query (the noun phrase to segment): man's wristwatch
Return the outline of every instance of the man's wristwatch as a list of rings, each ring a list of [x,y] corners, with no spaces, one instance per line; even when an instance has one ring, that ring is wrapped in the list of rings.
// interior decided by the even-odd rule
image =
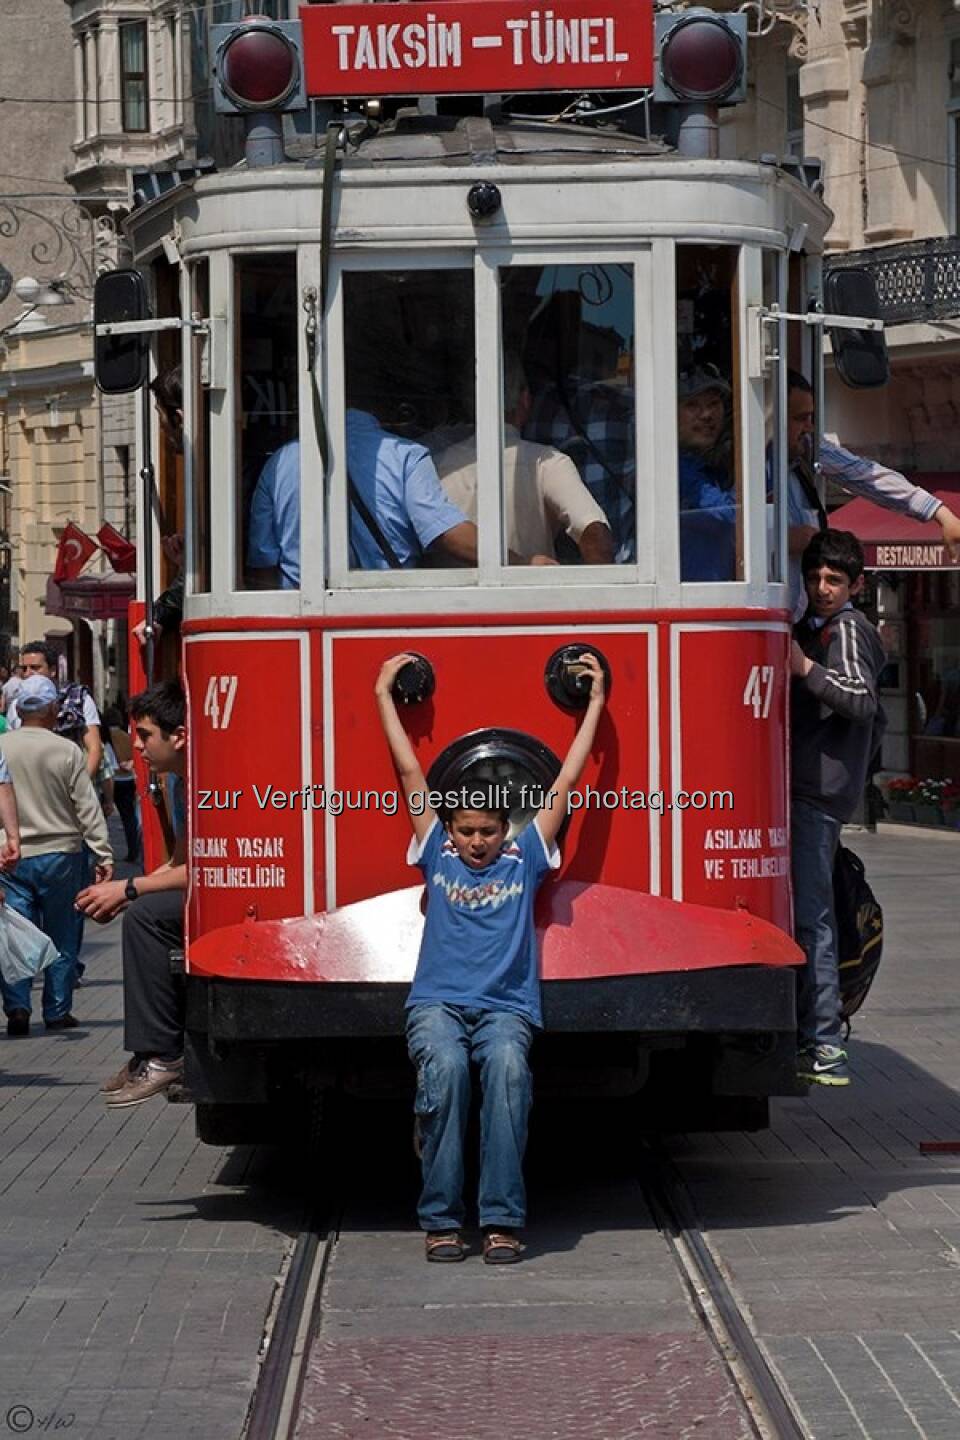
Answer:
[[[127,881],[124,892],[126,900],[131,902],[137,900],[139,893],[132,878]]]

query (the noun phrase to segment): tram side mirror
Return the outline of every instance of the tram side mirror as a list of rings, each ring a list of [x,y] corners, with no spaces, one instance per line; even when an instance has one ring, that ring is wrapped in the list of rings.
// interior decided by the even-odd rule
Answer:
[[[836,370],[842,380],[852,388],[870,388],[885,385],[891,377],[886,339],[883,331],[848,329],[830,329],[830,336]],[[853,267],[835,269],[827,273],[824,283],[824,303],[828,313],[871,319],[882,319],[879,297],[874,276],[865,269]]]
[[[151,318],[143,274],[133,269],[122,269],[106,273],[97,278],[94,294],[95,358],[95,378],[99,389],[105,394],[124,394],[138,389],[147,382],[149,371],[149,333],[102,335],[98,331],[100,326],[142,321]]]

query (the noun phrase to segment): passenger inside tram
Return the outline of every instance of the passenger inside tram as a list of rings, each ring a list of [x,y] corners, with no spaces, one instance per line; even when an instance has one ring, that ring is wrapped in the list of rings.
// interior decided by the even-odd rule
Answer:
[[[681,581],[734,580],[736,565],[736,500],[730,481],[730,454],[731,434],[728,410],[730,387],[713,364],[683,369],[678,378],[678,421]]]
[[[556,540],[561,534],[567,537],[583,563],[608,564],[614,561],[613,545],[607,518],[581,479],[574,462],[559,450],[524,439],[522,433],[530,414],[532,397],[519,355],[509,351],[504,358],[504,504],[507,548],[510,564],[549,564],[557,562]],[[473,522],[477,515],[477,470],[475,433],[435,454],[436,465],[448,498]]]
[[[735,373],[734,352],[738,247],[726,245],[681,245],[677,246],[676,323],[678,364],[677,411],[680,578],[684,582],[732,581],[742,574],[740,559],[740,457],[730,376]]]
[[[475,525],[446,497],[426,447],[386,431],[372,412],[351,407],[346,414],[347,467],[350,492],[349,538],[352,568],[371,569],[413,568],[434,553],[443,564],[476,565],[477,534]],[[262,470],[252,497],[248,534],[247,561],[251,583],[259,588],[297,589],[300,584],[300,443],[293,439],[272,455]]]
[[[560,450],[574,462],[582,480],[606,518],[616,563],[633,563],[636,558],[636,430],[633,367],[634,337],[634,282],[632,265],[582,262],[578,264],[510,267],[502,273],[501,293],[504,334],[516,336],[532,391],[529,413],[521,429],[525,439]],[[582,558],[568,537],[561,535],[556,552],[563,562]]]

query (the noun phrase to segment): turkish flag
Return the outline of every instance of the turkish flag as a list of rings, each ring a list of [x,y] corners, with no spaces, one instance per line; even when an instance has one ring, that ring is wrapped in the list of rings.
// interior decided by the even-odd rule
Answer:
[[[130,542],[111,524],[105,523],[95,534],[100,546],[106,554],[115,573],[134,574],[136,569],[136,547]]]
[[[58,547],[53,577],[58,582],[76,578],[99,547],[93,539],[72,522],[68,522],[61,534]]]

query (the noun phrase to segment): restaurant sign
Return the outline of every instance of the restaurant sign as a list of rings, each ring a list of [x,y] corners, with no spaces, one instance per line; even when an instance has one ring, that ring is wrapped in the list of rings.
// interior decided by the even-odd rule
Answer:
[[[946,570],[956,568],[956,562],[952,561],[946,545],[942,542],[882,543],[864,542],[865,568],[880,570]]]

